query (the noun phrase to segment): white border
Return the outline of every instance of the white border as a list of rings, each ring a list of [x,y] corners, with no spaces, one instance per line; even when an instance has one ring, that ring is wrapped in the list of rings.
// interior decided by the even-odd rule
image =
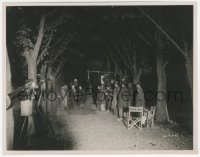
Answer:
[[[71,2],[67,4],[61,3],[54,3],[56,2],[52,0],[46,1],[42,1],[45,2],[45,3],[40,3],[42,2],[38,0],[32,1],[30,0],[29,2],[35,2],[31,4],[29,3],[28,4],[29,5],[35,5],[39,6],[50,5],[59,5],[57,4],[66,5],[114,5],[128,5],[126,4],[133,5],[147,5],[147,2],[151,4],[152,5],[173,5],[177,4],[180,5],[194,4],[195,1],[191,0],[177,0],[176,2],[172,0],[164,1],[160,2],[162,1],[154,0],[153,2],[149,0],[143,1],[134,1],[126,0],[126,2],[122,2],[121,0],[114,0],[116,1],[110,0],[111,1],[106,0],[102,1],[105,3],[99,3],[100,0],[94,2],[94,1],[75,0],[67,1],[69,2]],[[194,111],[194,124],[197,124],[198,114],[196,113],[200,113],[197,107],[197,105],[199,101],[197,101],[197,94],[199,87],[199,85],[197,81],[197,73],[199,78],[199,68],[198,70],[197,68],[197,64],[199,65],[200,64],[199,55],[196,53],[194,53],[194,83],[195,81],[194,89],[194,93],[196,93],[196,97],[194,99]],[[133,151],[135,152],[127,151],[116,151],[112,152],[108,151],[104,151],[103,154],[135,154],[149,154],[149,152],[155,154],[155,153],[160,155],[164,153],[165,154],[177,154],[181,153],[181,157],[184,154],[191,154],[195,152],[193,151],[183,151],[178,151]],[[57,154],[83,154],[87,153],[92,154],[102,154],[102,151],[89,151],[91,152],[85,151],[73,151],[70,153],[66,153],[70,151],[23,151],[23,154],[28,154],[26,155],[35,154],[52,154],[50,155]],[[196,23],[194,23],[194,51],[198,52],[197,51],[197,32],[199,38],[199,32],[196,27]],[[27,6],[27,4],[28,3],[22,3],[27,1],[22,0],[18,0],[16,4],[7,3],[6,5],[12,6],[19,5]],[[4,74],[4,80],[3,84],[2,84],[0,84],[1,92],[6,89],[5,88],[5,71],[1,69],[1,74]],[[5,144],[4,145],[4,153],[9,154],[14,154],[18,153],[22,153],[18,151],[5,151]],[[199,131],[199,125],[193,125],[194,127],[194,135],[197,135],[197,128]],[[5,53],[0,53],[0,57],[3,61],[1,62],[4,63],[5,61]],[[3,2],[12,2],[16,2],[15,0],[3,0]],[[199,4],[198,7],[198,11],[196,7],[194,8],[198,14],[199,16]],[[1,125],[4,121],[4,127],[5,125],[5,117],[2,122],[2,119],[0,119]],[[2,32],[2,28],[1,27],[1,31],[5,37],[5,30]],[[0,52],[5,52],[5,42],[4,45],[4,49]],[[199,141],[199,137],[195,136],[194,138]],[[66,2],[66,1],[62,0],[59,0],[59,2]],[[5,109],[4,105],[2,105],[1,109]],[[5,69],[5,64],[2,65],[3,69]],[[1,42],[0,46],[2,49],[2,42]],[[3,144],[1,140],[0,145],[0,146]],[[0,14],[2,18],[2,10]],[[5,23],[2,22],[5,28]],[[5,136],[3,136],[4,140],[5,143],[5,141]],[[2,133],[0,136],[2,140]],[[199,144],[198,148],[194,148],[199,150]],[[46,3],[47,2],[54,2],[52,3]],[[195,22],[199,22],[199,21],[194,20]],[[4,37],[4,40],[1,41],[6,41]],[[1,102],[4,102],[5,105],[5,100]],[[36,2],[41,2],[39,3],[34,3]],[[199,44],[198,46],[198,51],[199,49]],[[1,98],[6,98],[2,96]],[[3,85],[3,89],[2,91],[2,86]],[[197,146],[195,143],[194,146]],[[6,4],[4,3],[2,4],[4,5]],[[199,23],[197,25],[199,27]],[[198,61],[197,63],[197,59],[198,57]],[[5,114],[5,112],[2,113]]]

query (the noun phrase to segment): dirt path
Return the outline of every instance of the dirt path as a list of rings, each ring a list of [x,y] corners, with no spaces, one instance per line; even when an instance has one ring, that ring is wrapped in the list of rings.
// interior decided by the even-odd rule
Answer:
[[[118,121],[116,116],[111,114],[111,113],[100,111],[89,101],[84,108],[80,108],[76,106],[75,108],[67,111],[58,111],[56,120],[53,126],[56,128],[56,134],[58,134],[61,141],[63,142],[65,149],[76,150],[153,150],[167,150],[174,149],[172,150],[181,149],[192,149],[192,135],[189,135],[186,131],[182,131],[179,126],[175,125],[155,125],[154,128],[146,128],[141,131],[135,128],[128,130],[127,129],[122,121]]]

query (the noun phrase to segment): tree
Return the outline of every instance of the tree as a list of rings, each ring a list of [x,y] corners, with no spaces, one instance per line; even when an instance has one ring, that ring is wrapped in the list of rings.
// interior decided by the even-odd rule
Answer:
[[[13,108],[10,108],[10,109],[6,111],[6,137],[7,141],[6,139],[7,148],[8,150],[12,150],[13,148],[14,130],[14,121],[13,112]],[[12,86],[11,77],[10,62],[8,57],[8,53],[6,51],[6,90],[7,94],[9,93],[12,92]],[[6,107],[9,107],[11,103],[11,101],[8,95],[7,95],[6,99]]]
[[[157,86],[157,104],[156,117],[156,121],[158,122],[162,122],[169,121],[169,117],[168,112],[166,98],[166,70],[165,70],[167,63],[168,65],[168,60],[165,60],[163,51],[164,45],[162,42],[160,34],[157,32],[155,32],[155,37],[156,45],[156,50],[155,55],[156,53],[157,72],[158,83]]]
[[[22,25],[21,29],[17,32],[17,37],[15,41],[15,45],[17,46],[19,51],[21,51],[21,55],[25,57],[25,60],[27,64],[28,78],[33,80],[33,85],[32,83],[33,88],[37,88],[37,70],[38,60],[41,60],[42,57],[47,54],[47,49],[49,45],[50,41],[52,37],[52,33],[55,27],[55,25],[51,27],[45,27],[45,22],[47,17],[51,15],[56,11],[55,10],[46,13],[42,13],[42,14],[39,19],[39,23],[38,27],[31,27],[30,25],[26,24]],[[28,123],[27,132],[28,142],[31,142],[31,136],[35,134],[35,127],[33,117],[31,114],[29,117],[28,115]],[[46,34],[50,33],[50,35],[45,35],[46,32]],[[42,53],[39,53],[41,49]],[[39,31],[37,33],[36,29],[37,30]]]
[[[188,12],[188,10],[184,10],[184,14],[185,13],[183,16],[183,11],[180,11],[177,15],[177,20],[180,20],[180,25],[181,23],[179,30],[182,37],[179,37],[179,42],[175,41],[167,32],[161,25],[142,9],[139,9],[142,14],[149,19],[164,36],[178,51],[181,55],[184,58],[186,71],[187,75],[188,83],[190,87],[191,93],[191,97],[193,97],[193,54],[192,56],[193,50],[193,45],[192,47],[193,39],[193,35],[192,33],[193,29],[191,29],[193,25],[192,22],[191,12],[190,8]],[[184,17],[188,16],[187,17],[187,18]],[[184,26],[184,27],[182,26],[183,24]],[[180,43],[182,44],[177,44]],[[188,17],[189,15],[189,19]]]
[[[116,58],[118,58],[119,57],[122,61],[126,68],[128,68],[132,75],[133,82],[134,84],[138,84],[140,81],[141,75],[144,73],[148,73],[151,71],[151,67],[146,65],[148,64],[148,58],[145,52],[142,48],[136,47],[136,44],[127,37],[119,37],[117,41],[112,40],[110,45],[113,46],[113,51],[110,47],[110,53],[111,59],[112,59],[115,66],[116,67],[120,67]],[[116,52],[115,56],[119,56],[118,57],[114,57],[113,53],[112,51]]]
[[[171,32],[175,37],[175,31],[172,32],[167,29],[163,27],[163,24],[161,25],[159,20],[157,21],[142,9],[140,8],[139,7],[139,11],[154,25],[157,30],[157,34],[158,34],[162,35],[167,41],[165,42],[168,42],[176,48],[180,54],[180,59],[181,57],[184,59],[188,82],[189,85],[191,90],[191,98],[193,95],[193,86],[192,88],[193,82],[193,62],[192,57],[193,59],[192,50],[193,50],[192,45],[193,42],[191,42],[193,37],[191,29],[192,22],[191,21],[192,17],[190,17],[192,12],[191,12],[190,8],[189,10],[185,8],[184,12],[180,10],[174,17],[174,19],[178,20],[180,21],[175,24],[179,23],[180,24],[178,30],[175,29],[177,34],[181,34],[176,40],[167,32]],[[158,48],[156,53],[157,65],[158,86],[158,93],[160,89],[166,96],[166,81],[165,70],[164,70],[168,61],[164,61],[163,57],[162,48],[161,44],[162,46],[161,38],[157,36],[157,37],[156,41],[158,45]],[[167,120],[169,121],[168,111],[167,108],[166,101],[157,101],[157,111],[156,118],[157,116],[157,121],[162,121],[160,122]],[[171,26],[172,29],[175,26]],[[161,18],[160,14],[158,17]],[[169,24],[173,24],[172,22]],[[171,16],[170,19],[171,21]]]

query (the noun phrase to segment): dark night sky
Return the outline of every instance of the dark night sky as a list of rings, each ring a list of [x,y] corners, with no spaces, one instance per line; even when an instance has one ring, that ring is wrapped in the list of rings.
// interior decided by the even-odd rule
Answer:
[[[60,12],[68,11],[70,15],[72,15],[77,24],[74,28],[79,34],[79,40],[71,43],[71,46],[84,54],[83,57],[76,60],[74,65],[66,63],[63,69],[64,80],[67,83],[75,77],[76,77],[84,83],[86,80],[86,71],[91,61],[97,60],[105,65],[106,57],[108,53],[108,43],[106,39],[110,37],[113,39],[122,36],[126,36],[136,44],[138,48],[142,47],[144,51],[149,53],[149,57],[153,68],[151,74],[142,77],[141,80],[144,90],[151,90],[156,91],[157,86],[156,65],[154,55],[154,49],[147,46],[136,34],[132,28],[133,24],[142,33],[147,33],[151,34],[155,29],[155,26],[149,22],[146,18],[139,13],[136,7],[132,6],[114,7],[108,6],[110,7],[59,7]],[[181,30],[187,32],[187,38],[192,44],[192,32],[193,24],[192,15],[193,17],[192,6],[147,6],[145,7],[141,7],[151,15],[155,19],[159,19],[157,15],[162,15],[163,18],[160,19],[162,26],[167,29],[167,31],[181,46]],[[16,52],[13,42],[16,36],[16,31],[20,28],[23,18],[28,18],[37,23],[37,13],[32,13],[33,11],[38,9],[39,7],[25,7],[25,14],[21,14],[15,7],[11,7],[7,9],[7,46],[10,60],[11,60],[12,75],[14,87],[22,85],[25,79],[22,73],[22,67],[21,56]],[[172,114],[178,107],[181,110],[188,110],[189,107],[188,103],[191,103],[191,99],[189,95],[189,88],[186,79],[186,74],[184,66],[184,61],[177,49],[166,40],[165,41],[168,45],[165,51],[170,52],[171,56],[166,70],[167,82],[167,90],[179,90],[183,91],[185,100],[184,102],[167,102]],[[42,11],[50,8],[44,7],[40,7]],[[65,30],[65,25],[61,29]],[[115,16],[119,16],[119,18],[114,18]],[[129,17],[126,17],[127,13]],[[102,67],[103,70],[106,67]]]

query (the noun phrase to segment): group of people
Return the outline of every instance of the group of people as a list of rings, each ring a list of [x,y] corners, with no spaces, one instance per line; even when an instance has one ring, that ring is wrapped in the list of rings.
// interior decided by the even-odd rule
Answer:
[[[110,112],[115,115],[121,120],[125,117],[127,116],[129,106],[145,107],[145,103],[144,94],[140,84],[133,85],[133,83],[127,83],[127,82],[125,78],[126,77],[122,78],[121,83],[117,81],[112,80],[110,83],[106,83],[102,81],[100,85],[97,87],[96,102],[97,108],[102,111],[105,111]],[[76,105],[80,107],[84,107],[87,99],[87,94],[84,88],[80,85],[79,84],[77,79],[74,79],[69,85],[65,85],[61,87],[60,97],[62,101],[63,107],[66,111],[67,108],[71,109]]]
[[[96,98],[96,103],[99,110],[104,111],[111,112],[111,113],[116,115],[119,119],[120,120],[127,116],[129,106],[145,107],[145,103],[144,94],[140,84],[133,85],[132,83],[126,83],[125,78],[122,78],[121,84],[120,85],[118,81],[110,81],[112,82],[106,85],[103,83],[102,82],[100,86],[99,84],[97,91],[98,90]]]
[[[86,98],[86,93],[83,87],[80,85],[79,84],[77,79],[74,79],[69,85],[65,85],[61,87],[60,98],[61,98],[63,107],[65,110],[69,108],[70,109],[71,109],[76,105],[78,105],[80,107],[84,107],[85,105],[86,100],[87,96]]]

